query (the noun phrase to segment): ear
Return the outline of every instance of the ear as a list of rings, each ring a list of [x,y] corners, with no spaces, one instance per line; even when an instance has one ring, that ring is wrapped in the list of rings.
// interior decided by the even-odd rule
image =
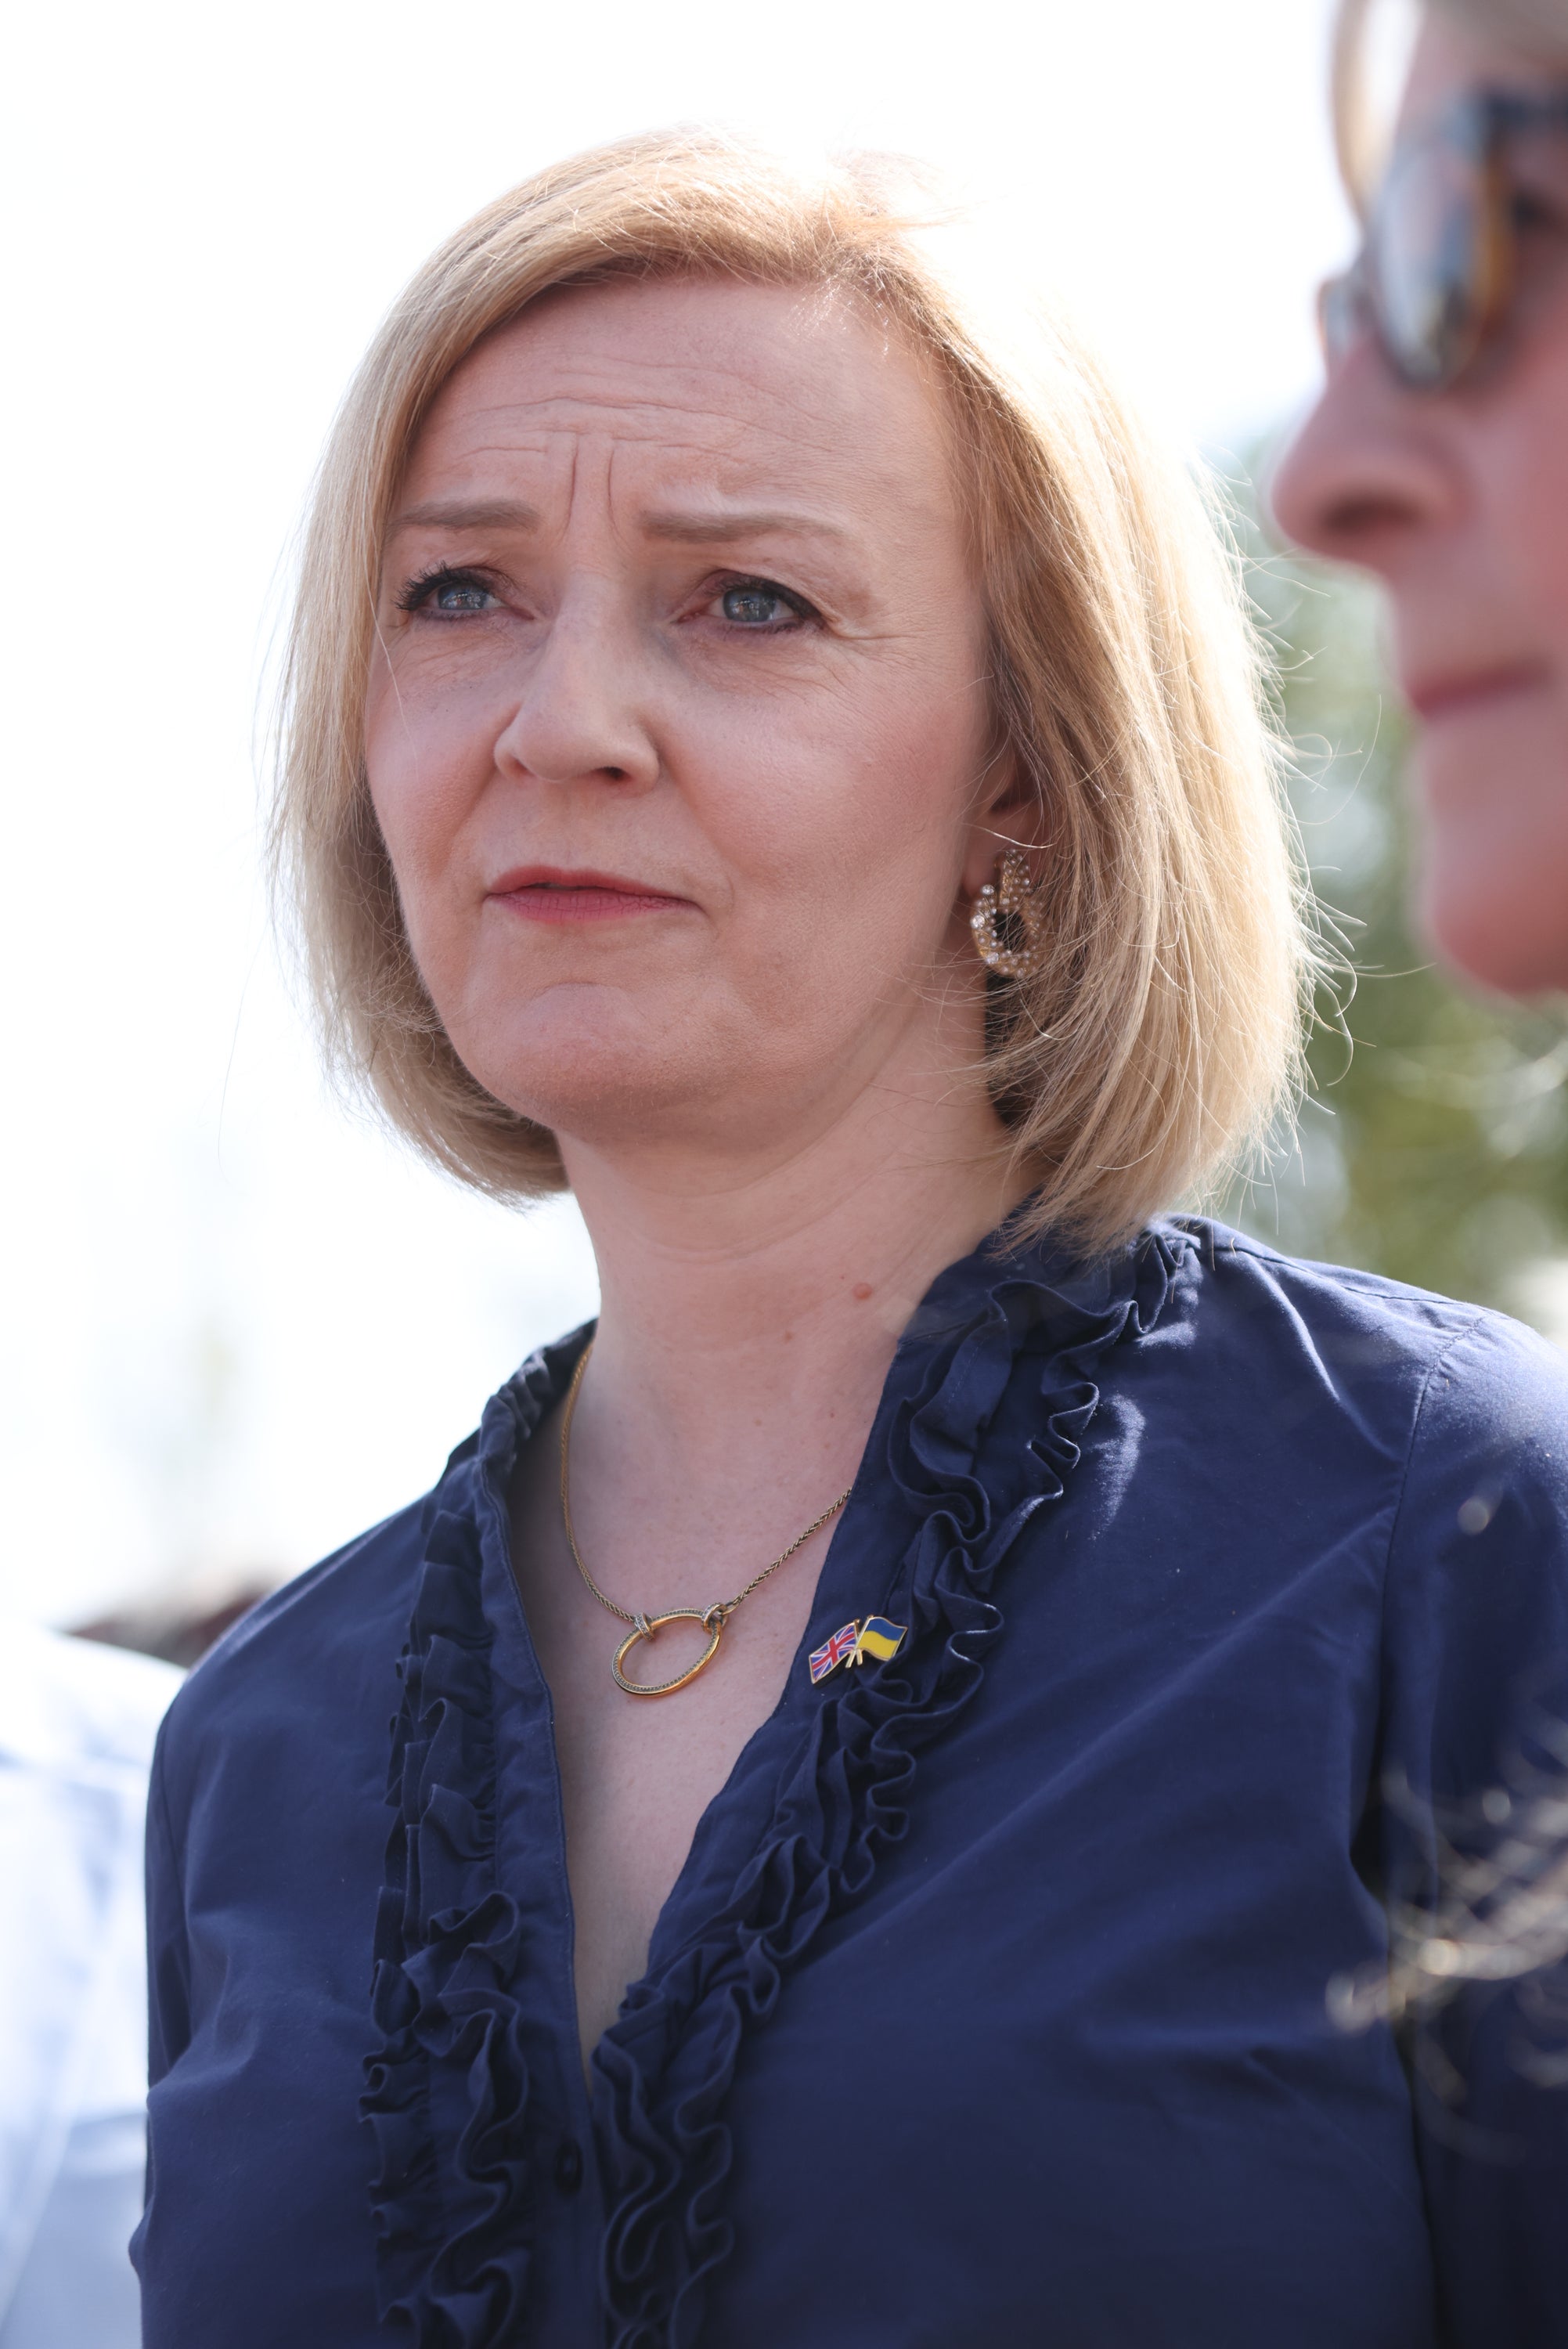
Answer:
[[[1006,846],[1021,846],[1032,858],[1042,843],[1042,814],[1037,793],[1020,771],[1019,762],[1010,747],[1001,750],[987,769],[982,791],[970,820],[963,871],[963,890],[973,900],[985,884],[993,880],[999,857]]]

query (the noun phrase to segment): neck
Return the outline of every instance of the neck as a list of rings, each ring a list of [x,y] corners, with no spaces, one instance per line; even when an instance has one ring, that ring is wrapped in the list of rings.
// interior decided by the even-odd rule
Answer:
[[[805,1142],[754,1158],[562,1144],[563,1161],[596,1248],[603,1299],[598,1340],[583,1397],[582,1450],[618,1484],[635,1480],[647,1503],[683,1491],[720,1495],[738,1479],[797,1464],[801,1500],[851,1478],[899,1334],[932,1278],[995,1226],[1026,1193],[988,1101],[972,1085],[955,1085],[934,1100],[881,1086]]]

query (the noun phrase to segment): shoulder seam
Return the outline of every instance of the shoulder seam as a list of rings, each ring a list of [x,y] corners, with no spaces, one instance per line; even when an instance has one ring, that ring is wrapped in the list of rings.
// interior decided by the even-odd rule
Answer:
[[[1199,1254],[1207,1269],[1216,1269],[1219,1256],[1244,1257],[1260,1265],[1315,1277],[1346,1293],[1397,1306],[1408,1302],[1470,1316],[1462,1329],[1449,1330],[1444,1344],[1456,1343],[1481,1324],[1509,1324],[1514,1318],[1495,1308],[1483,1307],[1369,1268],[1295,1253],[1246,1230],[1217,1224],[1212,1217],[1173,1216],[1165,1219],[1199,1244]]]
[[[1386,1552],[1380,1604],[1379,1652],[1384,1652],[1388,1586],[1392,1577],[1395,1549],[1403,1521],[1414,1455],[1433,1381],[1448,1364],[1454,1350],[1487,1323],[1491,1318],[1484,1308],[1476,1308],[1463,1329],[1450,1335],[1431,1361],[1421,1381],[1414,1409]]]

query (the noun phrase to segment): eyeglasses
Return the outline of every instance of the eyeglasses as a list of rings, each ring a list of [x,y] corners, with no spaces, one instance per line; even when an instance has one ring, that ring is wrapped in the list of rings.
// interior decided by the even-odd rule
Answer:
[[[1432,123],[1399,143],[1372,205],[1361,254],[1349,270],[1326,283],[1319,295],[1319,324],[1330,364],[1369,330],[1398,379],[1410,388],[1433,393],[1450,389],[1496,341],[1516,309],[1527,265],[1526,243],[1545,234],[1568,250],[1568,89],[1539,94],[1484,89],[1469,92]]]

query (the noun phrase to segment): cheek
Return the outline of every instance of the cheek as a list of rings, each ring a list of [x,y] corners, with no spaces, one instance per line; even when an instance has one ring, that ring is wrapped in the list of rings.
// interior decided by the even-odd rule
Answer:
[[[1418,898],[1424,928],[1444,958],[1485,986],[1522,995],[1568,986],[1568,331],[1534,343],[1470,445],[1473,533],[1470,591],[1480,639],[1541,665],[1544,680],[1537,691],[1430,726],[1419,742],[1415,772],[1421,810]]]
[[[1499,410],[1480,478],[1481,521],[1489,554],[1506,571],[1520,616],[1568,678],[1568,329],[1566,326],[1538,351],[1504,410]]]
[[[418,927],[423,907],[453,879],[466,828],[492,767],[498,721],[491,695],[473,684],[409,690],[380,662],[366,696],[365,731],[366,770],[372,802],[411,924]]]
[[[979,662],[877,678],[869,688],[848,682],[776,711],[751,762],[728,764],[705,826],[751,888],[758,911],[773,921],[791,900],[794,921],[810,928],[837,927],[841,951],[902,957],[935,949],[953,902],[962,868],[970,806],[982,765],[989,717],[975,680]]]

